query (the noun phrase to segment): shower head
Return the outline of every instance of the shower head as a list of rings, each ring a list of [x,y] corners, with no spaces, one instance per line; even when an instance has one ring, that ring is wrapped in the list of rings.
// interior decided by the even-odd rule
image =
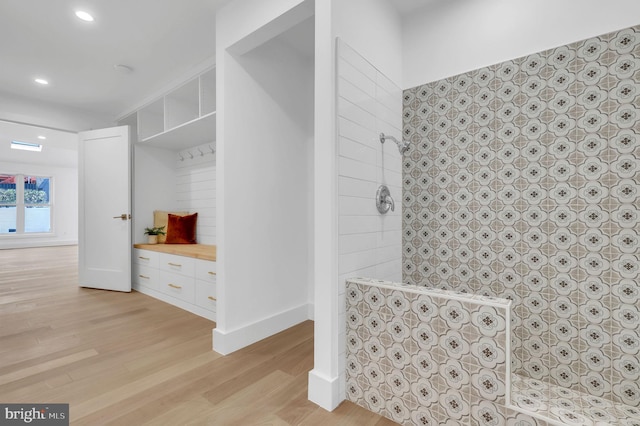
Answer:
[[[407,141],[400,141],[395,138],[395,137],[388,135],[383,134],[385,133],[380,133],[380,141],[383,145],[385,141],[384,140],[389,139],[396,143],[398,147],[398,149],[401,155],[405,155],[404,154],[409,148],[409,142]]]

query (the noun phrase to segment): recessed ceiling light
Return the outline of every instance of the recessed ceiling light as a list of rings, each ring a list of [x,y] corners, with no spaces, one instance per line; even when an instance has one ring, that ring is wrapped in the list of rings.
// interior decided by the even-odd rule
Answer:
[[[47,85],[50,83],[46,80],[41,78],[36,78],[34,81],[39,84],[43,85]]]
[[[11,148],[14,149],[20,150],[33,151],[40,152],[42,149],[42,145],[38,144],[19,141],[11,141]]]
[[[46,136],[40,135],[36,137],[41,140],[46,140]]]
[[[93,16],[90,14],[84,11],[76,11],[75,14],[78,18],[84,21],[91,22],[95,21],[94,20]]]

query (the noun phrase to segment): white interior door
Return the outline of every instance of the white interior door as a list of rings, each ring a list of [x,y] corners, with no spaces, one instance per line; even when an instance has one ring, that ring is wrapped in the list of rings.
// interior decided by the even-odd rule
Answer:
[[[128,126],[122,126],[79,133],[79,285],[83,287],[130,292],[131,288],[131,157]]]

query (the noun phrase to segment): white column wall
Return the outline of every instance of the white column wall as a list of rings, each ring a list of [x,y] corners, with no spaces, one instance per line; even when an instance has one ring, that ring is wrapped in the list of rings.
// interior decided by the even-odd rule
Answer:
[[[449,0],[429,3],[426,7],[417,10],[406,17],[403,22],[402,38],[403,42],[403,88],[409,88],[487,66],[638,24],[640,13],[640,3],[636,0],[559,0],[485,0],[477,2],[465,0]]]
[[[328,410],[333,410],[342,400],[339,396],[339,369],[338,356],[339,350],[338,311],[337,258],[337,196],[335,106],[335,42],[333,32],[333,1],[317,1],[315,5],[315,105],[314,118],[315,122],[314,165],[314,266],[315,270],[314,295],[314,368],[309,374],[308,399]]]
[[[214,331],[214,350],[227,354],[308,318],[308,249],[310,237],[308,230],[308,152],[313,132],[313,65],[284,46],[268,40],[310,16],[311,8],[300,1],[272,1],[246,0],[232,3],[218,13],[216,20],[217,28],[216,57],[218,110],[217,115],[217,194],[218,300],[217,327]]]
[[[338,204],[338,165],[341,159],[337,144],[336,104],[336,36],[340,38],[368,60],[397,86],[401,86],[401,73],[402,69],[401,20],[396,10],[385,0],[316,1],[316,143],[315,147],[316,177],[316,233],[315,340],[314,369],[309,374],[309,399],[326,409],[333,410],[344,398],[344,337],[344,289],[340,287],[339,274],[354,271],[340,270],[338,231]],[[342,257],[341,268],[348,268],[348,254]],[[363,158],[354,162],[365,164],[367,160]],[[398,126],[400,119],[402,110],[398,110]]]

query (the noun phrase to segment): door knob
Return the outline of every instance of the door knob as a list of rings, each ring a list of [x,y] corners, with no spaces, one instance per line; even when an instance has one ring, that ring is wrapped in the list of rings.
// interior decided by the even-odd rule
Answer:
[[[119,216],[116,216],[112,218],[117,219],[125,220],[125,221],[132,218],[130,214],[128,215],[124,213]]]

